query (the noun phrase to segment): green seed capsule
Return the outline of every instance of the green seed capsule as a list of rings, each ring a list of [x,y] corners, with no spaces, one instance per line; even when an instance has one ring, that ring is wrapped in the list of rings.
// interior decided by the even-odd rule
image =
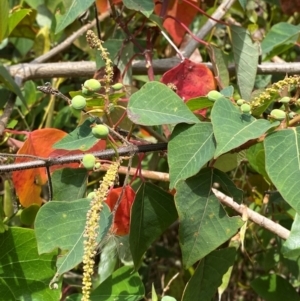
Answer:
[[[89,90],[93,92],[96,92],[100,90],[101,88],[101,84],[98,80],[94,79],[89,79],[84,82],[84,87]]]
[[[88,199],[93,199],[95,197],[96,193],[94,192],[90,192],[87,196]]]
[[[123,88],[123,84],[121,83],[117,83],[113,85],[112,84],[111,88],[116,91],[121,90]]]
[[[96,159],[94,155],[90,154],[86,154],[83,156],[82,163],[82,164],[86,169],[91,170],[94,168],[96,161]]]
[[[249,104],[245,103],[243,104],[242,104],[240,108],[243,113],[249,113],[251,110],[251,108]]]
[[[105,125],[101,124],[99,124],[95,125],[92,129],[92,133],[94,136],[95,137],[99,139],[103,139],[107,138],[107,137],[109,133],[109,129]]]
[[[208,99],[212,101],[215,101],[224,96],[219,92],[215,90],[213,90],[211,91],[207,94]]]
[[[245,102],[245,100],[243,99],[238,99],[236,102],[238,106],[242,106]]]
[[[279,101],[279,102],[284,103],[289,103],[290,101],[290,97],[285,96],[287,97],[282,97]]]
[[[96,162],[95,167],[94,165],[95,169],[99,169],[101,167],[101,163],[100,162]]]
[[[73,108],[77,110],[81,110],[85,108],[86,104],[86,100],[85,97],[81,96],[82,95],[78,95],[74,97],[73,97],[71,101],[71,104]]]
[[[94,92],[87,89],[88,88],[82,87],[82,94],[86,96],[90,96],[94,94]]]
[[[281,121],[285,119],[286,118],[286,114],[283,110],[277,109],[275,109],[271,111],[270,116],[275,119]]]

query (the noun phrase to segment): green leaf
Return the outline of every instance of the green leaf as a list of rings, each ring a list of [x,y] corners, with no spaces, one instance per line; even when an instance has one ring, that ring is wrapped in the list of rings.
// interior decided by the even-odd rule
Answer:
[[[291,46],[296,42],[299,35],[300,25],[296,26],[285,22],[282,22],[275,24],[268,32],[261,44],[262,54],[266,54],[273,50],[277,47],[284,44],[291,44]]]
[[[263,143],[257,143],[246,150],[246,155],[250,165],[256,171],[260,174],[270,183],[271,181],[266,171],[265,166],[265,151]]]
[[[213,57],[214,68],[216,68],[217,69],[218,81],[221,87],[226,87],[228,86],[230,81],[228,68],[227,63],[227,59],[224,52],[219,48],[215,46],[211,45],[210,49],[212,52],[213,56],[211,55],[212,59]]]
[[[244,10],[246,9],[247,1],[248,0],[239,0],[239,2],[241,6]]]
[[[59,256],[57,261],[58,273],[61,274],[73,268],[82,261],[83,253],[83,235],[86,219],[86,214],[90,207],[90,200],[86,199],[81,199],[72,202],[52,201],[42,206],[37,215],[35,223],[35,230],[38,246],[39,253],[46,253],[57,248],[68,252],[63,255]],[[100,223],[99,221],[100,231],[97,240],[99,242],[105,237],[111,225],[112,217],[110,212],[107,206],[104,206],[100,214]]]
[[[58,290],[53,290],[49,289],[49,283],[55,272],[55,256],[58,252],[50,252],[47,254],[39,255],[37,249],[37,244],[34,232],[32,229],[13,227],[0,234],[1,261],[0,266],[0,283],[1,299],[9,301],[19,300],[22,301],[33,300],[56,301],[60,299],[61,293],[61,282],[58,283]]]
[[[132,207],[131,212],[130,234],[129,238],[130,248],[135,267],[138,268],[141,262],[143,254],[149,247],[178,217],[174,202],[173,196],[160,188],[150,183],[146,182],[139,189]]]
[[[55,171],[51,176],[52,180],[53,190],[53,199],[57,201],[71,201],[79,199],[83,197],[86,190],[88,174],[86,168],[77,169],[66,168],[60,169]]]
[[[106,243],[105,241],[105,245],[101,249],[100,257],[100,261],[98,265],[98,271],[99,283],[101,283],[107,279],[112,274],[115,269],[116,264],[118,259],[116,255],[116,250],[117,246],[116,245],[117,243],[113,236],[111,239],[110,237]]]
[[[123,3],[127,8],[132,10],[139,11],[147,17],[149,17],[152,13],[154,9],[154,4],[152,0],[123,0]]]
[[[144,287],[142,282],[137,272],[133,272],[133,267],[123,266],[117,270],[108,278],[102,283],[91,293],[90,300],[93,301],[139,301],[144,298]],[[70,296],[65,300],[69,301],[80,301],[82,296],[81,294],[75,294]]]
[[[300,238],[299,234],[300,228],[300,218],[299,214],[296,214],[294,222],[293,222],[290,234],[288,238],[283,245],[281,250],[284,257],[294,260],[299,258],[300,254]]]
[[[73,0],[71,4],[68,8],[66,13],[57,20],[57,23],[55,33],[56,34],[63,30],[70,24],[81,14],[85,12],[94,2],[94,0],[87,0],[83,1]]]
[[[179,229],[179,238],[183,259],[183,263],[186,268],[191,266],[197,261],[205,256],[229,239],[236,233],[243,223],[240,217],[233,217],[229,218],[222,206],[211,190],[213,183],[219,183],[226,190],[236,194],[237,191],[232,182],[228,181],[228,177],[218,170],[210,169],[204,169],[197,175],[184,181],[180,181],[176,186],[175,202],[179,217],[180,226]]]
[[[300,128],[290,128],[274,132],[267,136],[264,142],[266,162],[266,170],[273,183],[284,199],[296,210],[299,215],[300,212],[300,191],[299,187],[300,183],[300,156],[299,152],[300,138]]]
[[[259,137],[270,129],[279,125],[279,122],[270,123],[269,121],[262,119],[256,119],[249,114],[242,114],[239,108],[231,103],[231,101],[225,98],[220,98],[215,103],[212,109],[211,116],[215,138],[217,143],[216,151],[214,157],[216,158],[221,155],[244,144],[248,141]]]
[[[222,281],[222,277],[233,264],[235,259],[236,252],[235,248],[228,248],[214,251],[206,257],[201,260],[194,274],[189,281],[184,292],[183,296],[182,301],[211,301]]]
[[[232,44],[236,69],[237,79],[238,84],[240,93],[243,99],[250,100],[251,93],[253,89],[255,81],[258,63],[259,51],[259,43],[253,43],[249,33],[246,29],[238,26],[231,26],[232,40]]]
[[[223,155],[222,155],[219,157],[218,157],[213,166],[215,168],[223,172],[227,172],[232,170],[236,168],[239,164],[238,159],[238,153],[227,153]]]
[[[175,127],[172,133],[168,146],[168,160],[170,171],[170,188],[172,189],[179,180],[188,178],[194,175],[213,157],[215,150],[215,141],[213,135],[212,127],[211,123],[202,123],[193,125],[180,124]]]
[[[199,97],[193,98],[188,100],[186,103],[187,107],[192,111],[198,110],[211,107],[213,106],[214,102],[210,100],[206,97],[205,96],[201,96]]]
[[[234,87],[232,86],[227,86],[227,87],[221,90],[220,92],[223,96],[228,98],[233,97],[234,91]]]
[[[92,130],[91,126],[94,122],[94,118],[87,118],[89,119],[85,120],[83,124],[82,124],[69,134],[58,142],[53,145],[53,148],[58,149],[72,150],[76,150],[87,151],[99,141],[99,139],[95,138],[93,134],[92,135]]]
[[[11,16],[9,18],[8,22],[8,27],[9,29],[8,34],[10,34],[23,18],[33,10],[30,9],[20,9],[20,10],[13,12]],[[2,7],[1,8],[2,10]]]
[[[7,0],[3,0],[1,1],[0,18],[0,43],[7,37],[8,33],[8,29],[9,11],[9,4]]]
[[[25,99],[19,87],[9,73],[6,68],[2,65],[0,65],[0,82],[2,82],[5,86],[8,89],[16,94],[21,100],[26,107],[27,107]]]
[[[166,124],[189,123],[198,123],[200,122],[196,116],[190,111],[179,96],[164,84],[157,82],[148,82],[137,92],[130,97],[127,110],[129,118],[135,123],[145,125],[159,125]]]
[[[94,290],[91,295],[91,301],[115,301],[116,299],[122,301],[137,301],[141,300],[144,296],[144,286],[137,272],[134,272],[132,267],[124,266],[117,270]]]
[[[270,274],[272,275],[258,277],[251,282],[251,286],[256,293],[260,296],[266,301],[280,301],[284,300],[293,301],[299,301],[300,299],[298,294],[291,284],[285,279],[280,276],[275,274]]]

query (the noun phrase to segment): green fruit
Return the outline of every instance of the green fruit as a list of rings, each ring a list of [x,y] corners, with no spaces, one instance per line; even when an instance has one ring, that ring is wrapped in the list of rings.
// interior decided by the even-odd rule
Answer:
[[[289,112],[289,118],[292,119],[298,114],[294,112]]]
[[[85,97],[81,96],[82,95],[78,95],[74,97],[73,97],[71,101],[72,107],[77,110],[81,110],[85,108],[86,104],[86,100]]]
[[[246,101],[242,99],[238,99],[236,102],[238,106],[242,106],[245,102]]]
[[[87,89],[88,88],[82,87],[82,94],[86,96],[90,96],[94,94],[94,92]]]
[[[101,124],[99,124],[95,125],[92,129],[92,133],[94,136],[95,137],[99,139],[103,139],[107,138],[107,137],[109,133],[109,129],[105,125]]]
[[[87,196],[88,199],[93,199],[95,197],[96,193],[93,191],[94,192],[90,192]]]
[[[245,103],[243,104],[242,104],[240,108],[243,113],[249,113],[251,110],[251,106],[249,104]]]
[[[96,161],[96,157],[94,155],[90,154],[86,154],[83,156],[82,163],[82,164],[86,169],[91,170],[94,168]]]
[[[100,90],[101,88],[101,84],[98,80],[94,79],[89,79],[84,82],[84,88],[85,88],[93,92],[96,92]]]
[[[207,94],[208,99],[212,101],[215,101],[224,96],[219,92],[215,90],[213,90],[211,91]]]
[[[100,162],[96,162],[95,167],[94,165],[95,169],[99,169],[101,167],[101,163]]]
[[[113,85],[112,84],[111,88],[116,91],[121,90],[123,88],[123,84],[121,83],[117,83]]]
[[[279,102],[284,103],[289,103],[290,101],[290,97],[286,97],[288,96],[281,98],[279,101]]]
[[[300,106],[300,98],[296,100],[297,105]]]
[[[275,110],[272,110],[270,114],[272,118],[273,118],[280,121],[285,119],[286,118],[286,114],[283,110],[277,109],[273,109]]]

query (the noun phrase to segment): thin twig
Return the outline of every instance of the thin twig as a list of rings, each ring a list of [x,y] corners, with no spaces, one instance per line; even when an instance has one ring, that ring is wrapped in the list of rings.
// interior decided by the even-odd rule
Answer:
[[[223,17],[236,0],[224,0],[218,7],[215,12],[211,16],[213,19],[208,19],[207,21],[201,28],[197,33],[196,35],[198,39],[203,40],[204,38],[216,24],[217,22],[213,20],[214,19],[219,20]],[[185,57],[190,57],[195,50],[199,45],[198,41],[192,38],[191,37],[189,41],[186,45],[182,50],[183,53]]]
[[[148,170],[143,170],[143,169],[139,171],[141,176],[150,180],[160,181],[165,182],[169,182],[169,174],[167,173],[160,172]],[[126,166],[120,166],[118,171],[120,175],[121,174],[128,174],[128,167]],[[101,164],[100,170],[103,171],[107,171],[110,165],[108,164]],[[131,168],[128,175],[133,176],[136,174],[137,174],[137,169],[132,167]]]
[[[290,231],[278,224],[258,213],[246,207],[245,205],[234,202],[233,199],[227,196],[221,192],[216,189],[212,188],[212,190],[215,195],[219,200],[222,203],[229,207],[230,207],[242,215],[245,211],[245,209],[247,210],[247,214],[248,218],[256,224],[266,229],[284,239],[286,239],[289,237]]]
[[[3,132],[5,129],[10,117],[14,107],[16,99],[16,94],[12,93],[10,93],[8,100],[6,104],[5,109],[3,113],[0,118],[0,136],[2,136]]]
[[[30,62],[30,64],[42,63],[48,60],[52,57],[60,53],[69,47],[77,38],[86,33],[86,31],[90,29],[96,25],[97,19],[94,19],[92,22],[87,24],[83,26],[58,45],[50,50],[50,51],[42,55]],[[110,15],[110,11],[104,13],[99,16],[99,21],[102,21]]]

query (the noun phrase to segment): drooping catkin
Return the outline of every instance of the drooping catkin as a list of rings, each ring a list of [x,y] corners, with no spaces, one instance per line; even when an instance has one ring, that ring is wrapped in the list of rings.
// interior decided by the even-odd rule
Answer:
[[[86,223],[84,233],[84,247],[83,264],[82,297],[81,301],[89,301],[92,285],[92,277],[94,269],[96,252],[98,241],[97,243],[97,238],[99,231],[100,213],[103,207],[103,203],[106,199],[109,191],[114,185],[118,172],[118,170],[121,162],[117,161],[111,164],[99,187],[90,203],[90,208],[87,213]]]

